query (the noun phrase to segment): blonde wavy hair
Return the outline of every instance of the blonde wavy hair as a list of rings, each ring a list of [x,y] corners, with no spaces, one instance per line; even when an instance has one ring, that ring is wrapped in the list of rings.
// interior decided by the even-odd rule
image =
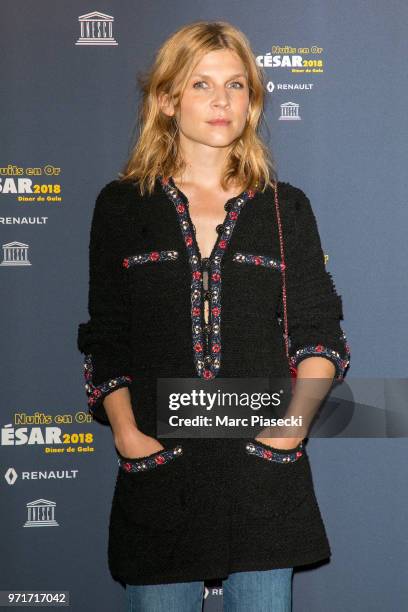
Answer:
[[[181,174],[186,166],[180,151],[178,126],[173,116],[168,116],[161,110],[159,102],[161,94],[167,94],[177,110],[188,81],[196,65],[207,52],[225,49],[232,50],[239,56],[246,68],[249,88],[249,111],[246,125],[241,136],[232,143],[223,169],[221,186],[226,191],[231,181],[244,186],[244,190],[254,188],[263,191],[272,180],[277,180],[274,161],[259,132],[264,118],[265,77],[262,69],[258,66],[247,37],[238,29],[227,22],[196,21],[178,29],[158,49],[153,64],[149,70],[137,78],[142,92],[136,125],[140,130],[123,170],[119,175],[120,180],[132,180],[139,183],[141,194],[153,192],[156,178],[159,174],[165,177]]]

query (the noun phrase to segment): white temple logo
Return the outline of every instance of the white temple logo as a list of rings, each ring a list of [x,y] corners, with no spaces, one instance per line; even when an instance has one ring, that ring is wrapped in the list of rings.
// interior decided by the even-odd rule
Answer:
[[[113,35],[113,27],[114,17],[97,11],[96,11],[79,16],[78,19],[80,27],[80,36],[74,45],[89,46],[94,46],[98,45],[107,46],[117,46],[118,44]]]
[[[0,264],[2,266],[28,266],[32,265],[28,258],[28,251],[29,245],[21,242],[14,241],[9,243],[2,245],[3,251],[3,259]]]
[[[55,519],[55,511],[56,503],[45,499],[38,499],[26,504],[28,516],[26,521],[22,527],[40,527],[59,526],[58,522]]]
[[[278,120],[301,120],[299,113],[299,109],[300,105],[296,103],[292,102],[287,102],[280,105],[281,111],[281,115]]]

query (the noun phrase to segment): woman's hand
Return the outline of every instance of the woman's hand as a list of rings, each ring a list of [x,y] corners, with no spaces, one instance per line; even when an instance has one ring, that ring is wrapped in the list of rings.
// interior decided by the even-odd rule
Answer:
[[[114,443],[117,450],[122,457],[127,458],[140,458],[145,457],[153,453],[164,449],[163,445],[156,439],[141,432],[135,427],[129,427],[114,434]]]
[[[256,437],[255,439],[265,444],[275,448],[279,450],[287,450],[292,449],[298,446],[303,440],[303,438],[295,437],[297,438],[290,438],[286,437],[280,438],[276,437],[274,438],[270,437],[264,438],[266,437]]]

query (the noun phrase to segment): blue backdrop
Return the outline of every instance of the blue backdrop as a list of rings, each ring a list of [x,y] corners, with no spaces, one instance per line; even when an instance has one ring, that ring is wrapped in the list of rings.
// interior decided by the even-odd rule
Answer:
[[[117,466],[110,430],[88,419],[82,372],[82,357],[76,349],[76,325],[87,318],[89,228],[95,199],[101,187],[117,175],[127,157],[135,124],[138,95],[135,75],[152,61],[155,50],[177,27],[197,19],[228,20],[245,32],[268,78],[266,116],[270,146],[277,162],[279,178],[305,190],[316,213],[328,267],[342,296],[345,314],[343,325],[351,348],[351,368],[347,377],[406,378],[407,318],[407,146],[407,5],[405,1],[319,0],[310,2],[253,0],[249,4],[228,0],[184,1],[148,0],[88,3],[74,0],[66,3],[3,0],[1,25],[2,55],[0,214],[3,255],[0,267],[2,292],[1,497],[1,554],[0,590],[69,591],[72,610],[123,610],[125,592],[110,576],[107,566],[107,525]],[[310,439],[308,446],[316,491],[333,552],[332,561],[294,574],[294,612],[408,610],[406,509],[407,505],[407,439],[385,438],[340,439]],[[216,584],[208,584],[205,612],[222,610],[221,588]]]

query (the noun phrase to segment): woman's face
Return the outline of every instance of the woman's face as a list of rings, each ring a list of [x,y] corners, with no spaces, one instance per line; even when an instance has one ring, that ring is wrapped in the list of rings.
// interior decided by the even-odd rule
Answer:
[[[245,67],[240,58],[232,51],[224,49],[210,52],[205,55],[195,67],[189,79],[180,102],[180,107],[175,114],[179,126],[181,145],[184,139],[212,147],[226,147],[232,144],[243,132],[247,119],[249,104],[249,91]],[[218,119],[226,120],[226,123],[210,123]],[[170,114],[175,113],[172,108]]]

